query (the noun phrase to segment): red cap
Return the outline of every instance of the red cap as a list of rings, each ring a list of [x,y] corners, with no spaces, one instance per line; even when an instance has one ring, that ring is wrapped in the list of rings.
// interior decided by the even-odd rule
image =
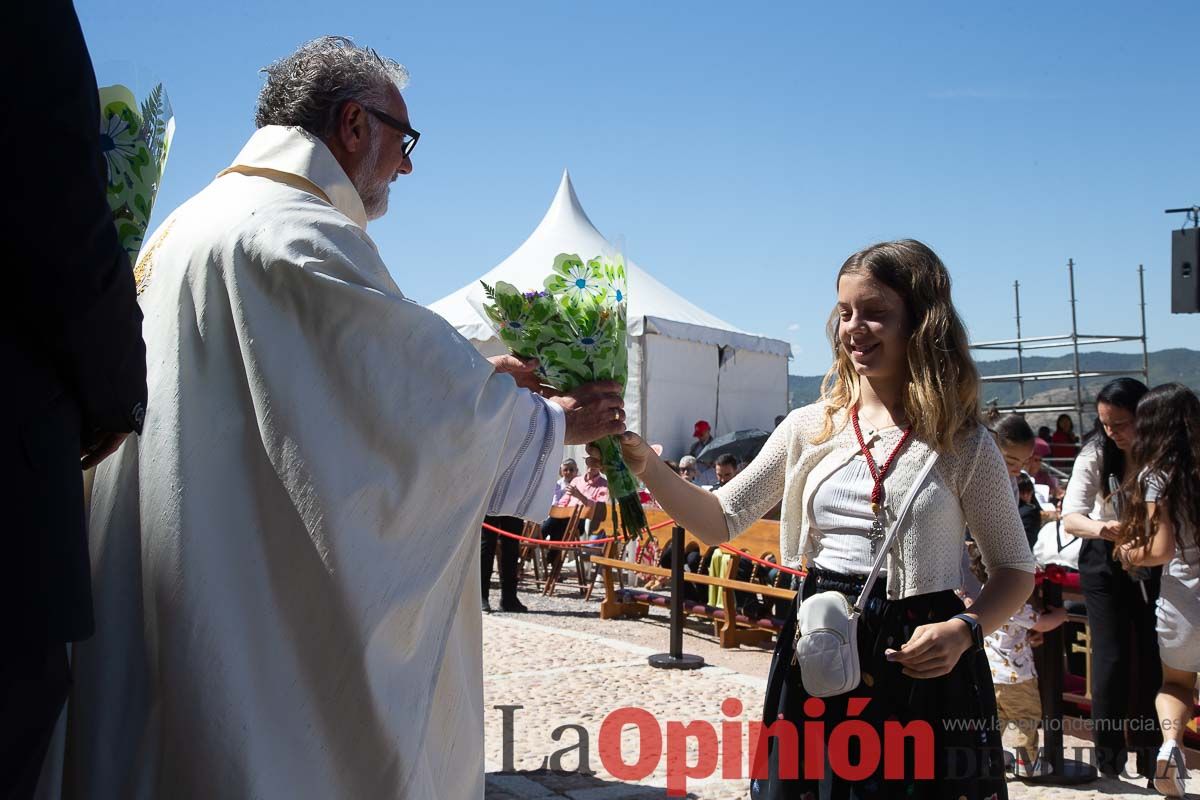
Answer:
[[[698,438],[708,433],[711,429],[709,423],[704,420],[700,420],[695,423],[693,435],[694,438]]]

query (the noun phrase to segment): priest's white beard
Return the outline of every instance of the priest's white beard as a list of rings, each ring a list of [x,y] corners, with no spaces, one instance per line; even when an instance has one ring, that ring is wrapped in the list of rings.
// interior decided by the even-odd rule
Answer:
[[[372,119],[369,123],[371,136],[368,152],[354,174],[349,177],[360,195],[368,220],[380,219],[387,211],[392,176],[380,177],[376,175],[381,149],[381,139],[375,123]]]

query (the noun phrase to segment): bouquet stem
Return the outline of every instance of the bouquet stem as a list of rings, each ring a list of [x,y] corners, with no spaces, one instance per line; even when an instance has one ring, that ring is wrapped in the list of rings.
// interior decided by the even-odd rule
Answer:
[[[602,466],[608,481],[610,496],[613,500],[619,513],[613,520],[614,532],[619,530],[625,540],[648,533],[648,523],[640,501],[638,481],[625,464],[621,456],[620,444],[615,436],[607,436],[595,442],[601,454]]]

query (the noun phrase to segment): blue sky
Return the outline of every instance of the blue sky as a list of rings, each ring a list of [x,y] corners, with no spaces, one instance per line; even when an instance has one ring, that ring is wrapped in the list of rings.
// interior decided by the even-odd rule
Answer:
[[[136,4],[76,0],[100,82],[163,79],[174,106],[178,128],[155,216],[159,220],[228,164],[250,133],[261,68],[317,34],[342,33],[398,59],[413,72],[407,98],[414,127],[422,132],[413,174],[394,183],[390,214],[369,228],[402,290],[419,302],[433,302],[491,268],[519,245],[539,221],[566,166],[590,218],[609,239],[623,238],[628,255],[682,295],[738,327],[792,342],[795,374],[822,373],[829,363],[822,325],[834,301],[834,275],[846,255],[875,240],[912,236],[933,245],[952,271],[957,305],[976,341],[1013,336],[1012,283],[1021,281],[1025,334],[1050,335],[1069,331],[1066,260],[1076,259],[1082,332],[1137,333],[1136,267],[1145,263],[1150,349],[1200,345],[1200,316],[1169,315],[1169,231],[1183,222],[1161,211],[1200,202],[1200,94],[1193,67],[1200,3],[1127,3],[714,3],[702,2],[336,3],[217,0]]]

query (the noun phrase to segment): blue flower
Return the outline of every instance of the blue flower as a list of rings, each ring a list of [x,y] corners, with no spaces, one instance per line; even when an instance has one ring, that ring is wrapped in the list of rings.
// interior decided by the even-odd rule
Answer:
[[[131,186],[132,182],[128,174],[132,168],[132,161],[137,157],[137,139],[138,133],[128,121],[117,114],[108,114],[102,120],[99,139],[101,152],[105,160],[107,171],[107,179],[111,186],[123,182]]]
[[[583,264],[575,263],[566,268],[566,294],[578,300],[591,300],[603,295],[604,291],[590,267]]]

